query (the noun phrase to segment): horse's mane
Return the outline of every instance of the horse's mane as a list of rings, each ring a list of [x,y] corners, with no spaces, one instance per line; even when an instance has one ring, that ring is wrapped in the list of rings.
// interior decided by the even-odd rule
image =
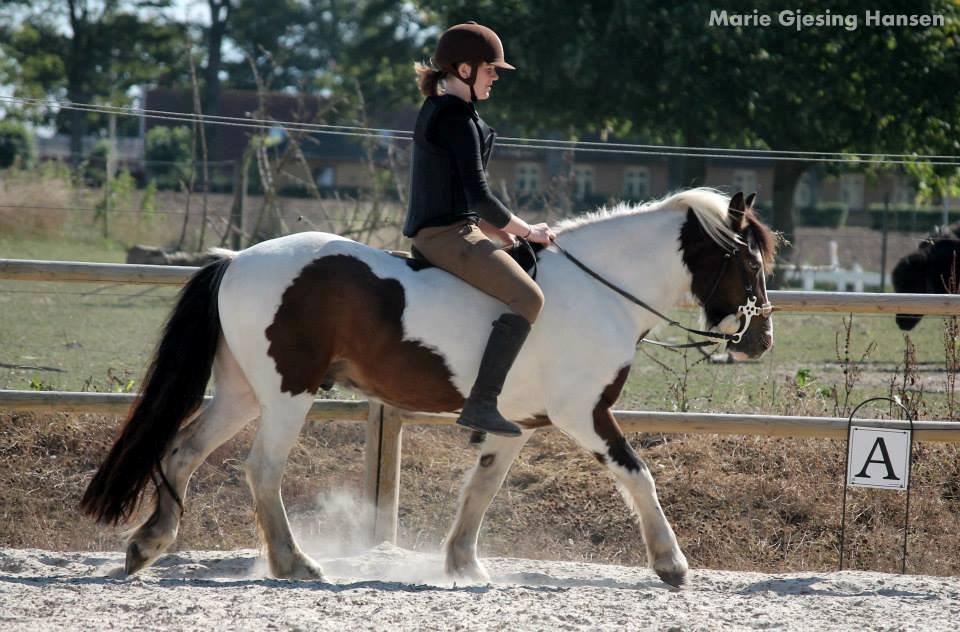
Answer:
[[[701,187],[676,192],[659,199],[639,204],[621,202],[609,208],[605,207],[576,217],[563,220],[557,224],[554,230],[558,235],[580,227],[621,217],[646,213],[664,209],[671,209],[685,212],[688,208],[695,214],[704,230],[713,241],[725,248],[733,248],[744,243],[742,239],[728,224],[728,213],[730,197],[712,188]],[[752,213],[747,214],[750,228],[765,261],[768,265],[772,264],[776,247],[776,240],[772,232]]]

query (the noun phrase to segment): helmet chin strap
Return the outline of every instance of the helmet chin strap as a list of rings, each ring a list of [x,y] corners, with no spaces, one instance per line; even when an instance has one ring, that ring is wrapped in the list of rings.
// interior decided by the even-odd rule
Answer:
[[[469,86],[472,103],[478,100],[474,89],[474,85],[477,77],[478,69],[478,64],[471,64],[471,74],[466,80],[459,76],[459,69],[456,73],[457,78]]]

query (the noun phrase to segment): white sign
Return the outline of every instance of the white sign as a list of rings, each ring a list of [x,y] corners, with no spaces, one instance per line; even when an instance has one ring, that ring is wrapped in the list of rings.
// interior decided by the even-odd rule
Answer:
[[[911,442],[910,431],[851,426],[848,453],[847,485],[865,487],[906,490],[908,486]]]

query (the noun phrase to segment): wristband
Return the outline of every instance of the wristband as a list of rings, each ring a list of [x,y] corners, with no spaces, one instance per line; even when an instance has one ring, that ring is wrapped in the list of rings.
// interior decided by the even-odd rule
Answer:
[[[528,230],[527,234],[522,237],[523,239],[527,239],[530,235],[532,232],[532,226],[528,226]]]

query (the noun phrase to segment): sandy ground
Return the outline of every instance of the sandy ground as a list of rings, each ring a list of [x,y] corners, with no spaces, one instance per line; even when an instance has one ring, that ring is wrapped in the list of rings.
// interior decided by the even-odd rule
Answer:
[[[322,560],[330,583],[277,581],[264,577],[264,565],[251,550],[231,552],[181,552],[167,556],[135,579],[117,579],[123,557],[118,553],[57,553],[39,550],[0,549],[0,630],[75,629],[110,630],[248,630],[271,629],[328,630],[360,629],[397,630],[509,629],[514,630],[628,629],[687,630],[716,629],[837,630],[864,629],[954,629],[960,619],[960,578],[891,575],[865,572],[811,573],[774,575],[694,570],[685,589],[675,591],[664,585],[647,569],[606,565],[495,558],[486,561],[494,581],[488,585],[455,586],[442,578],[439,555],[410,552],[385,544],[360,555]]]

